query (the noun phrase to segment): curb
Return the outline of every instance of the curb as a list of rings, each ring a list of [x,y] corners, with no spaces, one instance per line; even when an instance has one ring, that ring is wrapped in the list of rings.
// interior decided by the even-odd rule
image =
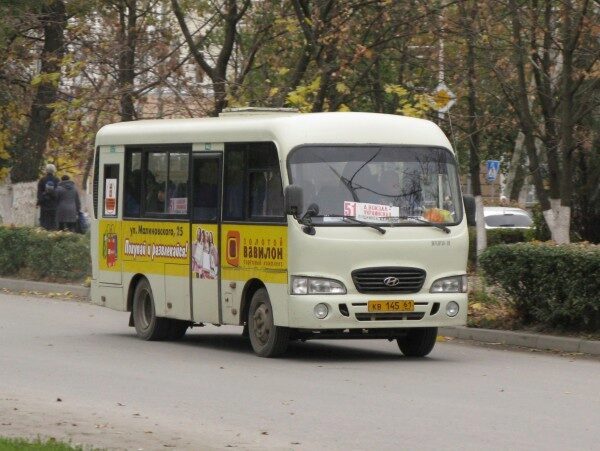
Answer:
[[[587,340],[583,339],[550,335],[521,332],[463,327],[440,327],[439,334],[443,336],[489,343],[518,346],[534,349],[549,350],[570,353],[581,353],[600,356],[600,340]]]
[[[23,279],[18,279],[0,278],[0,289],[5,289],[16,292],[25,291],[31,291],[47,293],[59,293],[63,294],[67,292],[79,297],[89,299],[90,295],[90,288],[80,285],[32,281]]]

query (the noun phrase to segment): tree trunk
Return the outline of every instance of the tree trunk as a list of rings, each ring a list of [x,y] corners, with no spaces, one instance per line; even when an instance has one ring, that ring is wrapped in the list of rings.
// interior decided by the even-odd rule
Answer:
[[[552,239],[554,241],[558,244],[565,244],[570,242],[570,228],[571,210],[570,206],[561,205],[561,199],[550,199],[551,208],[543,211],[543,215],[550,230]]]
[[[220,45],[220,50],[214,67],[208,63],[201,50],[201,41],[194,41],[193,36],[188,27],[184,13],[178,1],[179,0],[171,0],[172,9],[178,21],[179,25],[193,57],[197,64],[211,80],[214,94],[214,105],[210,115],[217,116],[227,105],[227,68],[232,55],[235,43],[238,38],[237,31],[237,25],[242,19],[251,4],[250,0],[244,0],[238,9],[237,0],[226,0],[225,5],[226,11],[219,11],[220,15],[224,19],[223,39]]]
[[[120,26],[118,36],[119,36],[120,48],[118,78],[118,84],[120,95],[120,111],[121,121],[130,121],[134,120],[136,115],[133,96],[135,79],[135,57],[137,37],[137,14],[136,10],[137,4],[137,0],[124,0],[119,6]]]
[[[523,149],[524,139],[524,134],[520,131],[517,136],[515,143],[504,190],[504,195],[512,201],[517,201],[525,178],[525,173],[523,166],[525,162]]]
[[[44,32],[44,47],[40,58],[41,66],[40,74],[42,81],[38,84],[31,108],[30,119],[27,129],[22,137],[18,139],[13,151],[13,165],[11,173],[12,182],[23,182],[32,181],[38,178],[51,126],[51,117],[53,110],[51,106],[57,99],[61,73],[61,62],[65,51],[64,40],[64,32],[67,23],[66,18],[65,5],[62,0],[53,0],[43,7],[41,20]],[[51,80],[48,76],[52,76]]]
[[[476,222],[477,226],[476,241],[477,255],[479,255],[487,248],[487,237],[483,213],[483,205],[480,178],[480,160],[479,155],[480,133],[478,121],[477,95],[475,61],[476,55],[475,56],[476,35],[475,23],[477,16],[477,5],[475,1],[461,3],[460,7],[467,50],[466,61],[467,82],[468,90],[468,100],[469,122],[468,126],[469,144],[469,170],[471,178],[472,192],[476,202]]]
[[[532,176],[538,199],[543,210],[547,210],[551,207],[545,190],[536,147],[535,136],[534,123],[530,106],[529,101],[525,68],[525,62],[528,57],[527,50],[524,45],[522,37],[522,27],[520,19],[520,13],[515,0],[509,0],[512,24],[513,54],[518,77],[517,98],[514,104],[521,126],[522,131],[524,135],[524,143],[529,159],[529,168]]]
[[[571,16],[574,11],[571,0],[565,0],[562,4],[562,54],[561,99],[560,122],[560,151],[562,163],[560,179],[560,199],[551,199],[552,208],[543,212],[550,228],[553,240],[559,244],[570,243],[570,236],[571,205],[573,188],[572,176],[573,172],[572,163],[575,148],[574,129],[574,96],[575,92],[573,80],[573,54],[577,43],[578,31],[572,29]],[[583,17],[588,2],[583,2],[581,13]]]

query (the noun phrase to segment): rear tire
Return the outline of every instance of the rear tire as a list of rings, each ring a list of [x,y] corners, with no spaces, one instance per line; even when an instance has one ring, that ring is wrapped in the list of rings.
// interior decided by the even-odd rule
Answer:
[[[290,332],[288,328],[277,326],[274,323],[272,308],[266,288],[261,288],[254,293],[249,309],[248,318],[248,332],[253,350],[258,356],[265,357],[274,357],[282,354],[286,351],[289,341]]]
[[[429,328],[415,328],[409,330],[406,336],[397,338],[397,343],[402,353],[408,357],[423,357],[429,354],[435,346],[438,331],[437,327],[431,327]]]
[[[153,341],[164,340],[167,336],[169,332],[169,322],[167,318],[156,317],[155,305],[151,288],[148,280],[142,279],[138,283],[134,292],[133,305],[133,319],[136,332],[141,339],[149,341]]]

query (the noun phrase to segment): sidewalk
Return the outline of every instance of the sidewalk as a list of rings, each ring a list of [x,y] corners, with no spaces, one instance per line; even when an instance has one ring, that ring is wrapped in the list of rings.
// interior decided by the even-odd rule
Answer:
[[[547,350],[569,353],[580,353],[600,356],[600,340],[589,340],[567,337],[524,332],[460,327],[443,327],[439,329],[439,335],[466,340],[517,346],[534,349]],[[89,301],[90,289],[81,285],[41,282],[19,279],[0,278],[0,290],[5,289],[16,292],[28,292],[62,294],[67,293]]]
[[[439,334],[443,336],[489,343],[518,346],[527,348],[543,350],[550,350],[567,353],[581,353],[600,356],[600,341],[533,333],[525,332],[474,328],[464,327],[444,327],[439,329]]]
[[[20,279],[0,278],[0,290],[5,289],[10,291],[19,292],[25,291],[29,292],[50,293],[64,294],[69,293],[75,296],[89,300],[90,292],[90,288],[79,284],[68,284],[56,283],[42,282]]]

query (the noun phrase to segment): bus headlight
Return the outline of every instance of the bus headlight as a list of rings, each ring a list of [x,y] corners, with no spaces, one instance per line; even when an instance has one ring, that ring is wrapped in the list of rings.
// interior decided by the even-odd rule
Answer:
[[[432,283],[430,290],[431,293],[463,293],[467,292],[467,275],[462,275],[460,276],[455,276],[443,278],[437,280]]]
[[[346,288],[341,282],[331,279],[295,276],[291,277],[292,294],[296,295],[313,294],[346,294]]]

